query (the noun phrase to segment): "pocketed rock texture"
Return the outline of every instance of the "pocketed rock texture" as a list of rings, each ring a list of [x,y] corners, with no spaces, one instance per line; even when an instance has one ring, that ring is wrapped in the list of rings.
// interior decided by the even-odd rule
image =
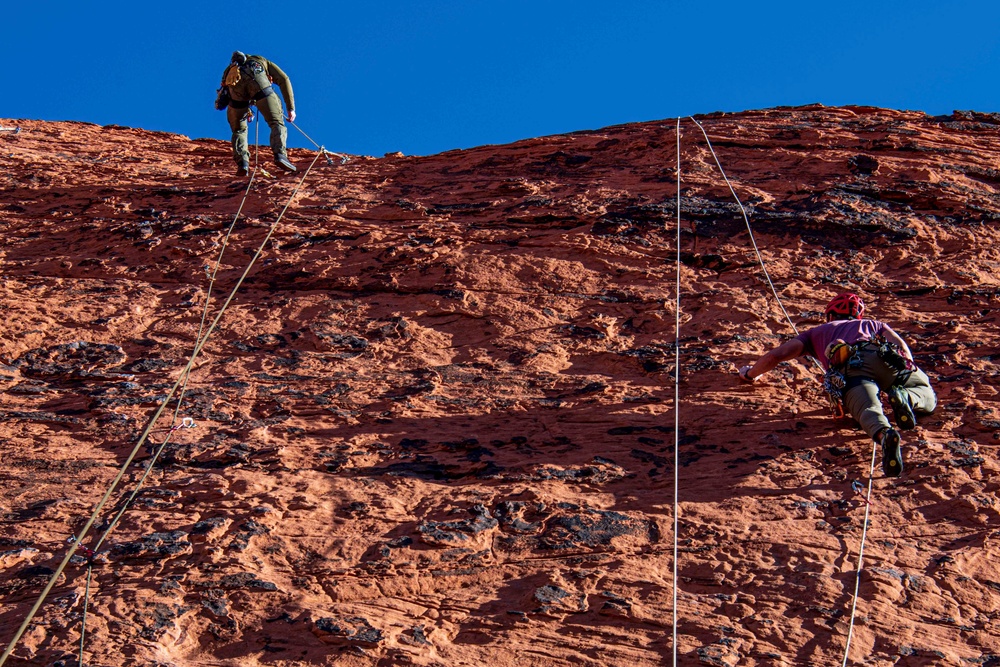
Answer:
[[[0,648],[6,647],[181,374],[259,246],[264,249],[81,545],[96,552],[88,597],[86,550],[78,550],[12,654],[8,665],[76,665],[86,601],[86,665],[214,665],[657,666],[671,663],[674,649],[674,479],[678,481],[676,647],[679,665],[841,665],[847,640],[864,516],[873,445],[857,427],[831,418],[818,373],[808,360],[786,363],[752,387],[738,383],[735,370],[792,334],[757,260],[747,227],[697,124],[680,123],[681,207],[677,249],[677,120],[634,124],[420,157],[330,159],[293,149],[299,175],[257,173],[238,217],[248,180],[236,180],[227,143],[113,126],[20,121],[21,133],[0,133],[0,307],[4,323],[0,352]],[[877,109],[814,106],[698,117],[751,220],[754,238],[786,312],[800,330],[820,323],[827,299],[850,289],[907,338],[938,390],[940,409],[904,435],[905,475],[884,479],[877,459],[849,664],[1000,666],[999,348],[1000,278],[1000,116],[968,112],[942,117]],[[675,368],[675,322],[679,280],[679,369]]]

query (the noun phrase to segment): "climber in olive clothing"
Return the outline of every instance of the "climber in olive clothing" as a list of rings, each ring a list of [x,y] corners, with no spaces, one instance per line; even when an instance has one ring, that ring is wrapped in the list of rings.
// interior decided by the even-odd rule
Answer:
[[[216,105],[219,109],[227,108],[227,116],[232,132],[233,155],[238,167],[237,176],[246,176],[249,170],[248,131],[247,119],[250,115],[250,106],[255,105],[270,128],[270,142],[275,164],[286,171],[295,172],[297,168],[288,160],[286,148],[287,132],[282,114],[281,102],[274,90],[272,82],[279,87],[288,109],[287,119],[291,122],[295,119],[295,106],[292,86],[289,78],[277,65],[258,55],[246,55],[236,50],[232,56],[231,64],[225,70]]]

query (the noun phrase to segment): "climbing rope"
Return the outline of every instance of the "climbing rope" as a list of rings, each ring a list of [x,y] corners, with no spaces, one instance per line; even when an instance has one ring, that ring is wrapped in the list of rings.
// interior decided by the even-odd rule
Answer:
[[[675,416],[674,432],[675,436],[674,449],[674,482],[673,515],[674,519],[673,534],[673,600],[672,604],[673,612],[672,630],[673,634],[672,648],[673,656],[673,667],[677,666],[678,578],[678,567],[679,545],[678,540],[679,518],[679,447],[680,443],[679,432],[679,380],[680,358],[680,276],[681,258],[680,254],[681,226],[681,159],[680,154],[681,120],[678,116],[676,127],[676,142],[677,164],[676,169],[677,191],[676,212],[677,216],[676,231],[675,338],[674,408]]]
[[[742,213],[750,239],[762,271],[779,307],[785,318],[796,335],[800,333],[788,314],[767,271],[765,264],[754,237],[747,212],[734,189],[723,168],[704,128],[694,117],[689,117],[701,130],[711,153],[723,177]],[[823,372],[822,366],[815,358],[810,357],[818,369]]]
[[[853,634],[853,630],[856,614],[856,610],[863,564],[865,542],[869,519],[876,452],[876,447],[873,442],[867,491],[865,502],[865,513],[855,579],[855,583],[848,631],[842,667],[847,667],[849,651]]]
[[[322,153],[317,154],[293,190],[280,214],[274,222],[214,319],[199,341],[197,340],[193,353],[177,380],[161,402],[136,444],[107,490],[78,534],[72,538],[70,546],[63,560],[52,575],[5,651],[0,657],[0,667],[5,663],[56,583],[111,496],[125,475],[141,448],[148,439],[151,432],[180,386],[185,383],[195,361],[254,265],[263,253],[266,246],[286,212]],[[142,477],[143,481],[152,469],[151,463]],[[166,441],[160,447],[158,452],[162,451]],[[132,499],[136,496],[137,490],[132,495]],[[107,530],[101,540],[108,535]],[[248,194],[252,180],[247,189]]]
[[[92,549],[91,553],[96,553],[117,525],[140,491],[146,479],[153,470],[158,459],[174,432],[180,428],[194,426],[193,421],[186,418],[177,426],[177,421],[183,402],[190,373],[182,374],[184,381],[180,391],[168,434],[148,463],[144,473],[137,482],[132,492]],[[206,298],[195,341],[201,340],[210,306],[212,289],[232,232],[241,214],[256,177],[259,161],[259,132],[260,126],[255,117],[250,117],[255,126],[254,159],[254,167],[239,206],[228,228],[213,270],[209,277],[209,284],[206,290]],[[88,573],[81,627],[80,656],[80,667],[83,667],[83,656],[90,585],[92,576],[93,564],[92,559],[88,564]]]
[[[186,417],[177,425],[177,421],[182,407],[190,373],[182,372],[183,383],[178,394],[176,406],[167,435],[147,463],[145,470],[132,491],[94,546],[90,553],[95,555],[134,501],[151,472],[174,432],[181,428],[191,428],[195,426],[194,421]],[[259,136],[260,124],[252,116],[255,128],[254,157],[254,167],[239,206],[228,228],[213,270],[209,277],[209,283],[206,290],[206,296],[198,331],[195,338],[196,342],[201,340],[209,310],[212,290],[223,258],[228,247],[228,243],[236,223],[239,219],[256,177],[259,161]],[[81,625],[80,660],[80,667],[83,666],[84,640],[86,633],[87,610],[89,603],[89,593],[93,564],[92,558],[88,565],[88,574]]]
[[[720,163],[705,129],[695,118],[690,118],[701,130],[713,157],[724,179],[739,207],[744,218],[749,236],[760,265],[778,305],[792,329],[797,335],[798,331],[788,314],[766,269],[765,264],[754,237],[746,210],[740,200]],[[852,605],[845,651],[843,666],[846,667],[855,619],[868,523],[877,443],[873,442],[872,455],[868,481],[868,488],[866,500],[865,518],[859,550],[859,554]],[[823,372],[822,366],[817,359],[810,357],[815,365]]]
[[[89,561],[83,605],[79,654],[79,667],[83,667],[84,663],[84,653],[86,629],[86,625],[88,608],[90,587],[92,578],[93,567],[93,563]]]
[[[317,148],[320,154],[331,155],[338,156],[341,160],[341,164],[344,164],[348,162],[350,158],[344,154],[332,152],[327,150],[322,146],[316,142],[297,125],[291,121],[287,121]],[[327,156],[327,163],[332,165],[332,161]]]
[[[260,144],[259,140],[260,124],[255,113],[252,119],[255,129],[254,156],[254,167],[240,203],[223,239],[220,250],[209,278],[205,300],[197,333],[195,337],[196,345],[191,361],[183,371],[181,377],[183,381],[181,385],[167,435],[155,450],[144,471],[131,494],[125,502],[93,548],[96,553],[113,530],[136,497],[174,433],[181,428],[192,428],[194,423],[186,418],[177,423],[186,393],[191,368],[201,348],[198,344],[202,341],[210,307],[212,292],[222,260],[226,252],[232,233],[245,205],[259,169],[259,160]]]

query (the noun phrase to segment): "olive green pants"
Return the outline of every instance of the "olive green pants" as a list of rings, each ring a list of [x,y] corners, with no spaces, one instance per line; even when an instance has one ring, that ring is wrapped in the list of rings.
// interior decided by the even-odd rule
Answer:
[[[887,391],[896,381],[896,372],[882,361],[875,350],[864,350],[860,352],[863,363],[860,368],[847,370],[846,378],[862,378],[866,380],[844,392],[844,406],[866,432],[872,437],[890,424],[884,413],[879,391]],[[920,369],[913,371],[902,387],[916,415],[926,415],[932,413],[937,405],[937,399],[926,374]]]
[[[272,94],[254,103],[260,114],[267,123],[270,129],[270,145],[274,158],[286,157],[286,144],[287,132],[282,113],[282,105],[278,94]],[[250,109],[240,109],[229,106],[227,110],[227,116],[232,132],[232,144],[234,161],[239,165],[245,163],[249,164],[248,135],[248,126],[247,119],[249,115]]]

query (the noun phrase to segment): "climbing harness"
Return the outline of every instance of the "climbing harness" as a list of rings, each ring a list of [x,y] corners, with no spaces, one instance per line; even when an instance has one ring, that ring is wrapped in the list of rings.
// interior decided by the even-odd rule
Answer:
[[[877,334],[871,341],[863,341],[853,344],[848,344],[841,340],[836,341],[830,345],[827,351],[829,366],[823,377],[823,387],[829,398],[832,412],[835,418],[845,418],[844,394],[850,389],[868,380],[860,377],[848,377],[848,372],[862,367],[864,360],[861,354],[867,351],[874,350],[880,360],[895,372],[895,379],[892,386],[903,386],[916,368],[915,364],[902,354],[898,345]]]

